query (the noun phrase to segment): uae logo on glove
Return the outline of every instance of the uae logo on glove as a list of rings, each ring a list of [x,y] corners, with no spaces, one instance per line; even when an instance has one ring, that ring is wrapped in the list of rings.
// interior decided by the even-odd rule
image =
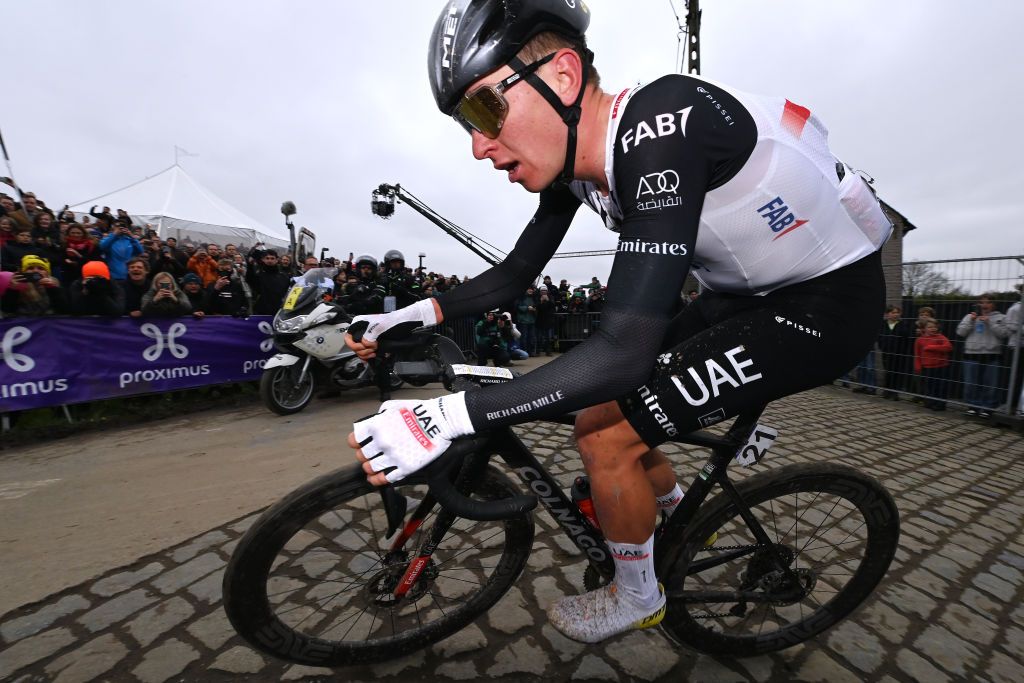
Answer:
[[[411,411],[407,408],[401,408],[400,413],[405,424],[419,444],[425,449],[429,450],[435,447],[426,434],[437,435],[441,430],[435,425],[431,424],[431,419],[427,413],[426,409],[421,403]],[[420,421],[418,417],[423,421],[423,426],[421,427]]]

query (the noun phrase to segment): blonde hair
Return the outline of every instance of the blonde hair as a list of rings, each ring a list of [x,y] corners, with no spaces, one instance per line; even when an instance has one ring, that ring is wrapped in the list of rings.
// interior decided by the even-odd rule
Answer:
[[[541,33],[529,40],[516,56],[523,62],[529,64],[563,48],[573,49],[581,58],[585,60],[584,53],[587,49],[585,36],[578,41],[574,41],[560,34],[551,31]],[[587,85],[598,89],[600,85],[600,75],[595,66],[591,63],[588,68],[587,77]]]

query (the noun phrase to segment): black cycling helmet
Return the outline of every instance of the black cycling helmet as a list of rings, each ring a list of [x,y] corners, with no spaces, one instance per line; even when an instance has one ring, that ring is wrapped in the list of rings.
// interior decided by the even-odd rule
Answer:
[[[400,260],[404,266],[405,260],[403,254],[398,250],[393,250],[387,251],[384,257],[383,262],[386,266],[390,266],[391,261],[396,260]]]
[[[583,0],[451,0],[441,13],[433,30],[428,50],[428,72],[435,101],[443,114],[452,115],[459,101],[470,85],[485,75],[507,64],[518,70],[524,66],[515,56],[529,40],[542,32],[551,31],[584,45],[584,35],[590,21],[590,13]],[[557,111],[569,127],[569,142],[566,157],[566,164],[560,179],[569,182],[572,178],[576,141],[576,128],[592,55],[584,48],[583,80],[575,104],[567,108],[534,72],[524,77]]]
[[[355,262],[357,269],[363,265],[371,265],[375,270],[378,266],[378,263],[375,257],[367,254],[363,254],[358,257]]]

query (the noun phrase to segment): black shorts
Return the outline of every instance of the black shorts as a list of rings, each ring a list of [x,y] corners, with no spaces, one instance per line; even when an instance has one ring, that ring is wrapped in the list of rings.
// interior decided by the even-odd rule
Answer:
[[[618,401],[624,416],[650,448],[683,434],[706,427],[773,400],[833,381],[862,360],[874,343],[883,309],[885,293],[879,252],[833,272],[762,296],[744,296],[705,292],[673,319],[649,380],[636,391]]]

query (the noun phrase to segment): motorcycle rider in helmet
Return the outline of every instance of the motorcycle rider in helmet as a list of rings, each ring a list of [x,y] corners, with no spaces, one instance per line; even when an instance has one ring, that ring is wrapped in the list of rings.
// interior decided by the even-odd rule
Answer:
[[[345,286],[341,302],[347,312],[353,315],[378,314],[384,312],[384,302],[383,298],[386,294],[382,279],[378,276],[376,259],[372,256],[364,254],[358,257],[355,262],[356,276],[355,281],[349,276],[349,281]]]
[[[429,43],[428,71],[437,106],[469,132],[472,153],[540,197],[539,207],[506,260],[447,294],[370,318],[356,353],[372,357],[376,338],[402,323],[434,324],[488,309],[521,294],[535,279],[561,243],[579,206],[587,203],[619,237],[600,328],[570,353],[507,383],[430,399],[388,402],[380,412],[357,422],[348,439],[372,484],[397,481],[440,456],[454,438],[488,429],[552,417],[583,408],[575,422],[575,437],[591,483],[594,504],[615,564],[614,582],[598,590],[554,601],[547,613],[554,627],[574,639],[592,643],[625,631],[659,624],[667,601],[654,573],[653,542],[658,510],[671,513],[683,498],[671,465],[658,446],[678,434],[708,426],[775,399],[831,382],[862,358],[873,345],[885,293],[879,251],[893,229],[865,180],[830,154],[826,128],[809,109],[782,98],[748,94],[689,75],[674,74],[616,92],[602,91],[584,35],[591,17],[583,0],[452,0],[444,5]],[[676,316],[676,302],[691,266],[706,291]],[[411,413],[432,427],[430,437],[402,415]]]
[[[421,299],[421,288],[419,282],[410,274],[406,271],[404,255],[399,250],[393,249],[386,252],[383,262],[383,271],[382,280],[387,296],[394,296],[396,308],[403,308],[412,304]]]
[[[380,314],[384,312],[384,298],[386,294],[383,277],[377,273],[378,265],[376,258],[371,255],[362,254],[354,262],[356,278],[349,277],[349,281],[345,286],[339,301],[350,315]],[[375,383],[380,392],[380,401],[390,400],[390,377],[393,366],[393,360],[389,354],[384,354],[368,361],[373,368]]]

